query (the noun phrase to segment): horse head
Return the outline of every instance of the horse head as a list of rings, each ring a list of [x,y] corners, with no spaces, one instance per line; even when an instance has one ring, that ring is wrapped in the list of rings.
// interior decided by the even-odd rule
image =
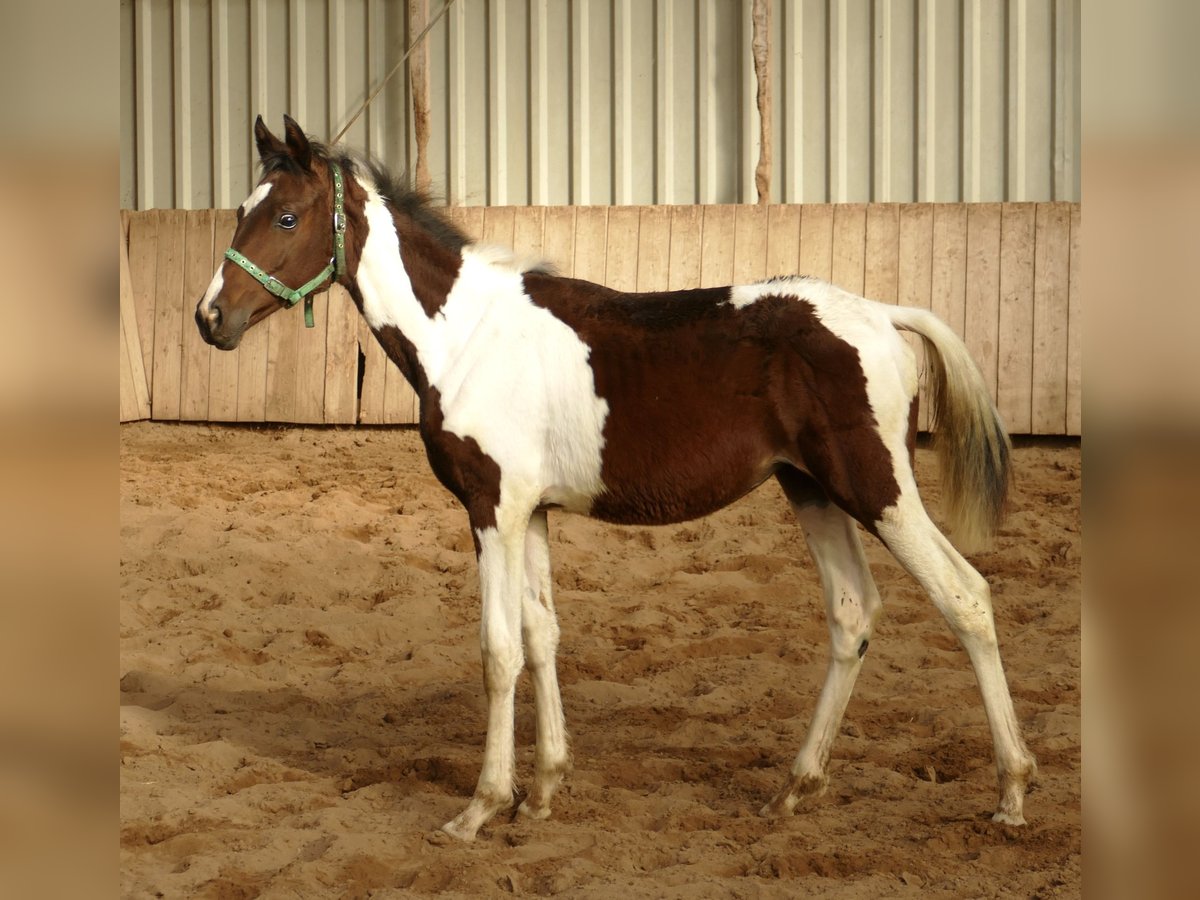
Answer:
[[[285,137],[282,141],[269,131],[259,116],[254,131],[263,174],[258,184],[238,210],[236,230],[229,250],[196,308],[195,319],[203,340],[224,350],[236,349],[246,330],[280,309],[306,300],[306,320],[311,322],[311,298],[314,291],[331,283],[343,274],[342,245],[345,228],[342,174],[337,164],[330,161],[320,146],[313,146],[296,121],[285,115]]]

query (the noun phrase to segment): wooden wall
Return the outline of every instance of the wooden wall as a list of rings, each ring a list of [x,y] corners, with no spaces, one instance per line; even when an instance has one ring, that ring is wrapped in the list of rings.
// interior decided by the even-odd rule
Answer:
[[[458,207],[445,210],[469,234],[550,260],[564,273],[626,290],[660,290],[747,282],[777,274],[812,274],[877,300],[932,309],[963,337],[982,370],[1012,434],[1081,434],[1080,382],[1082,298],[1079,294],[1080,207],[1076,203],[1049,203],[744,205],[609,207]],[[233,210],[152,210],[122,214],[122,421],[136,419],[352,424],[402,424],[415,422],[415,396],[396,368],[389,364],[342,288],[316,297],[316,329],[305,329],[299,308],[279,313],[248,333],[237,351],[225,353],[203,344],[193,322],[194,309],[232,237]]]

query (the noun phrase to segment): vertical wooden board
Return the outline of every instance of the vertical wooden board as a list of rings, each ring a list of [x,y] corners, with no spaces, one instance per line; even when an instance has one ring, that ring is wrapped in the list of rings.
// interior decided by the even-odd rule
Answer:
[[[998,369],[1000,240],[1001,232],[1001,205],[997,203],[968,204],[967,213],[967,258],[964,339],[969,351],[981,369],[991,397],[997,400]]]
[[[153,393],[154,330],[155,322],[155,293],[158,259],[158,211],[131,212],[128,233],[128,245],[130,280],[136,321],[148,390]]]
[[[237,351],[225,352],[213,349],[210,356],[209,383],[209,403],[208,416],[210,421],[237,421],[237,413],[239,356],[244,352],[244,343]],[[214,232],[212,269],[213,273],[225,263],[224,252],[230,246],[236,225],[236,210],[216,210],[214,220]]]
[[[852,293],[861,295],[864,289],[866,222],[866,203],[843,203],[834,205],[832,264],[830,280],[836,285]]]
[[[127,240],[127,217],[123,216],[119,228],[119,249],[118,253],[120,320],[120,422],[149,418],[150,413],[149,393],[146,379],[129,266]]]
[[[1080,273],[1081,235],[1081,205],[1075,202],[1071,205],[1068,289],[1067,356],[1067,435],[1081,436],[1082,420],[1082,323],[1083,307],[1082,286]]]
[[[963,204],[938,203],[933,205],[933,238],[931,273],[930,309],[960,337],[965,335],[967,224],[967,206]]]
[[[572,277],[575,271],[574,266],[576,223],[576,207],[557,206],[546,208],[543,231],[543,256],[563,276]]]
[[[270,323],[248,330],[237,349],[238,367],[237,421],[263,422],[267,420],[267,381],[268,353],[270,341]]]
[[[301,332],[303,328],[302,312],[297,307],[289,310],[282,309],[272,314],[265,322],[267,333],[265,415],[266,421],[286,423],[296,421],[298,371],[301,364]]]
[[[211,355],[220,352],[203,341],[194,325],[194,308],[212,278],[214,212],[206,209],[189,211],[186,218],[183,292],[180,300],[182,372],[181,377],[180,418],[187,420],[207,420],[209,416],[209,388]]]
[[[180,409],[182,365],[182,303],[184,271],[186,212],[173,210],[158,210],[158,260],[154,285],[155,304],[152,414],[155,419],[174,420],[179,419]]]
[[[382,424],[384,420],[384,396],[386,384],[386,373],[390,362],[374,334],[364,319],[360,317],[357,324],[357,335],[358,347],[364,358],[363,363],[364,368],[362,384],[359,392],[358,421],[363,424]]]
[[[640,208],[633,206],[617,206],[609,210],[608,232],[603,283],[617,291],[635,291],[637,283],[640,213]]]
[[[705,206],[703,210],[703,219],[701,242],[700,287],[719,287],[733,284],[733,257],[735,234],[736,206],[722,204]]]
[[[416,395],[411,386],[398,367],[389,360],[386,369],[383,408],[383,423],[388,424],[415,424],[418,420],[418,403]]]
[[[358,335],[359,313],[345,287],[336,284],[324,295],[328,310],[327,318],[323,421],[327,424],[355,424],[357,417]]]
[[[778,275],[790,276],[800,274],[799,263],[801,220],[801,206],[793,204],[786,205],[771,205],[768,209],[765,276],[770,277]]]
[[[868,298],[891,304],[898,303],[899,279],[899,205],[894,203],[875,203],[866,206],[865,231],[865,251],[863,285],[863,294]]]
[[[764,280],[766,272],[767,229],[768,209],[763,205],[740,205],[735,207],[734,226],[734,247],[731,280],[733,284],[747,284]]]
[[[1036,212],[1033,328],[1032,422],[1035,434],[1062,434],[1066,432],[1067,406],[1068,335],[1071,223],[1071,211],[1069,203],[1038,203]]]
[[[669,278],[671,246],[671,209],[665,205],[641,207],[637,259],[637,269],[636,290],[644,292],[667,290]]]
[[[294,423],[318,424],[324,421],[327,341],[329,302],[328,290],[314,295],[313,310],[314,328],[304,327],[302,304],[278,314],[297,317],[301,320],[298,334],[295,403]]]
[[[450,221],[466,234],[470,242],[477,242],[483,239],[484,208],[479,206],[459,207],[446,207],[439,211]]]
[[[899,206],[898,227],[898,262],[897,303],[904,306],[929,309],[931,305],[933,250],[933,209],[932,205],[910,203]],[[926,363],[923,342],[914,335],[905,333],[905,338],[913,349],[920,373],[926,373]],[[925,391],[925,378],[922,377],[922,394],[919,406],[918,428],[928,431],[930,423],[929,405]]]
[[[829,281],[832,275],[833,236],[834,207],[830,204],[806,204],[802,206],[801,221],[801,232],[799,256],[799,274],[811,276]]]
[[[1034,231],[1035,205],[1027,203],[1007,203],[1002,206],[1000,260],[999,358],[997,407],[1010,433],[1029,434],[1032,427]]]
[[[514,220],[513,248],[519,257],[540,261],[544,259],[544,239],[545,207],[541,206],[514,207]]]
[[[702,227],[703,223],[703,206],[671,206],[668,290],[694,289],[700,285]]]
[[[590,206],[577,208],[574,256],[574,277],[594,282],[603,282],[605,276],[608,211],[607,207]]]
[[[480,242],[512,249],[515,223],[515,212],[513,207],[484,207],[483,225]]]

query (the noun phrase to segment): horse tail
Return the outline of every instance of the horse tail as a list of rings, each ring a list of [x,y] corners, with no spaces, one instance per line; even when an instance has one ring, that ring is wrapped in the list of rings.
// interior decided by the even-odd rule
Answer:
[[[1004,516],[1011,477],[1010,440],[981,373],[961,339],[943,322],[927,310],[887,305],[886,309],[894,326],[922,337],[928,362],[928,391],[931,408],[931,428],[942,474],[943,509],[951,533],[960,549],[966,552],[985,548],[994,536]]]

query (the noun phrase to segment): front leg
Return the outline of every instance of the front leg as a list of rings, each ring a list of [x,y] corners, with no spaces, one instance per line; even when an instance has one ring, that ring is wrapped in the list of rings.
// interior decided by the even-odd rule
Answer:
[[[473,798],[463,812],[442,827],[443,831],[461,840],[472,840],[480,827],[513,801],[515,684],[524,664],[521,609],[525,583],[524,558],[525,534],[528,514],[521,516],[500,517],[500,524],[477,527],[472,523],[477,541],[482,598],[481,645],[485,689],[488,703],[488,724],[483,765]]]

